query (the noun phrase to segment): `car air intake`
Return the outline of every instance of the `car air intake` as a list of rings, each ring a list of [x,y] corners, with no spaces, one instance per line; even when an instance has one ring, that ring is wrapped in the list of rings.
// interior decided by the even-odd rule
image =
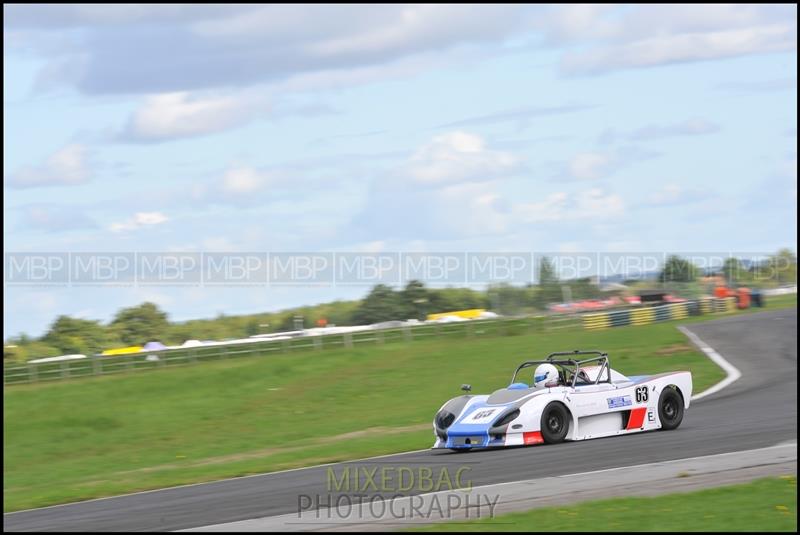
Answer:
[[[510,412],[505,415],[496,422],[492,427],[498,427],[506,425],[519,416],[521,410],[517,409]]]

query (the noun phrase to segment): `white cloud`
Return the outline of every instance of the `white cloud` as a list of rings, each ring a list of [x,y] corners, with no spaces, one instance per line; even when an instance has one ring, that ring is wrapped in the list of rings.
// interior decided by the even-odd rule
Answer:
[[[288,197],[303,195],[296,187],[298,178],[296,174],[290,175],[286,169],[266,169],[240,164],[233,164],[219,176],[205,182],[193,184],[187,195],[196,203],[211,204],[225,204],[243,206],[251,206],[284,200]],[[178,197],[186,197],[186,192],[176,190],[174,194]]]
[[[503,110],[492,113],[474,116],[442,124],[436,126],[436,128],[455,128],[470,127],[509,122],[516,122],[520,128],[529,126],[534,118],[552,116],[572,113],[589,110],[598,107],[593,105],[571,103],[569,104],[550,106],[529,106]]]
[[[100,5],[84,4],[54,4],[45,7],[33,5],[15,5],[11,8],[4,10],[8,25],[25,28],[41,27],[46,28],[61,28],[100,25],[116,26],[117,25],[142,21],[161,21],[175,19],[196,17],[202,13],[208,14],[209,6],[151,5],[121,4]]]
[[[610,151],[598,152],[582,152],[576,154],[568,160],[559,162],[550,162],[549,165],[555,170],[555,179],[562,180],[595,181],[608,178],[621,169],[640,162],[660,156],[660,153],[632,145],[622,145]],[[600,143],[607,143],[615,137],[614,131],[606,131],[600,137]]]
[[[473,182],[447,186],[436,193],[434,209],[436,210],[434,217],[441,229],[451,229],[455,227],[459,234],[467,236],[477,236],[502,233],[508,230],[513,221],[511,217],[510,204],[506,199],[497,192],[496,184],[492,182],[479,183]]]
[[[82,40],[53,50],[37,49],[45,60],[41,75],[54,85],[68,84],[88,93],[132,93],[147,94],[288,82],[304,85],[347,85],[398,74],[397,64],[409,62],[402,70],[429,68],[458,50],[471,58],[492,57],[519,35],[529,41],[543,34],[547,45],[569,49],[562,59],[561,69],[570,74],[589,74],[624,69],[792,50],[796,48],[796,6],[784,5],[559,5],[548,7],[524,5],[366,5],[297,5],[173,6],[10,6],[5,10],[7,34],[26,32],[42,43],[41,35],[69,28],[81,28]],[[426,56],[426,67],[416,60]]]
[[[150,227],[162,224],[170,220],[167,216],[160,212],[139,212],[134,214],[134,216],[123,222],[112,223],[109,228],[113,232],[119,232],[136,230],[145,227]]]
[[[302,74],[346,73],[354,69],[386,65],[427,53],[440,54],[479,43],[500,44],[527,28],[531,6],[387,5],[362,6],[338,5],[239,5],[235,6],[196,6],[192,9],[156,7],[126,11],[119,6],[109,6],[104,14],[92,9],[49,9],[45,6],[12,6],[7,10],[8,32],[23,30],[40,33],[71,27],[80,27],[83,39],[68,52],[45,54],[49,60],[43,70],[52,74],[53,81],[75,86],[88,93],[157,93],[250,85],[283,81]],[[81,69],[66,69],[58,65],[73,64],[80,57]]]
[[[536,25],[546,33],[550,42],[556,44],[580,39],[610,37],[617,31],[617,26],[614,21],[609,19],[609,15],[613,15],[615,6],[609,5],[585,4],[569,4],[551,7],[546,15],[538,17]]]
[[[395,53],[412,50],[425,43],[432,45],[445,45],[456,40],[473,40],[501,38],[517,25],[511,10],[500,6],[416,5],[401,6],[391,22],[382,26],[364,27],[359,31],[343,33],[328,39],[321,40],[308,46],[309,51],[324,58],[352,54],[362,54],[366,49],[373,53]]]
[[[732,82],[719,83],[716,87],[723,90],[735,91],[742,93],[752,93],[767,92],[796,90],[797,86],[797,81],[796,77],[786,77],[784,78],[761,80],[743,80]]]
[[[486,148],[484,140],[478,135],[458,131],[434,137],[432,141],[415,152],[404,171],[415,183],[439,186],[453,183],[489,181],[518,170],[521,162],[518,157],[508,152],[497,151]]]
[[[595,180],[605,176],[610,172],[612,164],[612,158],[610,155],[601,153],[580,153],[573,157],[568,164],[569,174],[574,178],[582,180]]]
[[[625,204],[622,198],[617,194],[610,193],[606,194],[602,189],[597,188],[593,188],[588,190],[580,192],[576,195],[575,206],[577,213],[575,217],[579,219],[591,219],[598,218],[603,219],[620,217],[625,211]]]
[[[571,53],[566,55],[562,64],[564,71],[570,74],[593,74],[615,70],[631,68],[649,67],[674,63],[719,59],[761,53],[788,51],[796,49],[796,31],[791,24],[786,23],[714,32],[661,36],[644,39],[620,45],[614,45],[600,48],[587,52]]]
[[[56,233],[93,228],[97,226],[94,220],[89,217],[82,209],[63,205],[40,203],[24,207],[22,211],[20,230],[36,230],[51,233]]]
[[[504,179],[522,168],[522,159],[512,153],[490,149],[482,137],[467,132],[457,131],[436,136],[417,150],[394,171],[376,178],[369,189],[363,211],[355,216],[353,222],[355,239],[385,239],[445,235],[470,236],[489,235],[508,230],[510,205],[499,193],[499,184]]]
[[[155,95],[146,98],[142,106],[134,112],[121,136],[123,140],[146,142],[155,142],[217,133],[236,126],[240,126],[258,117],[259,113],[266,111],[266,106],[257,99],[248,95],[230,96],[197,96],[184,92],[175,92]]]
[[[633,141],[647,139],[647,140],[675,136],[692,136],[710,134],[719,131],[720,127],[714,122],[699,118],[693,118],[676,124],[663,126],[655,125],[646,126],[633,132],[629,135],[629,139]]]
[[[223,192],[235,195],[244,194],[249,194],[260,190],[267,182],[268,176],[264,173],[262,173],[251,167],[236,167],[228,170],[223,176],[221,188]]]
[[[389,239],[425,236],[429,239],[475,239],[485,236],[499,236],[509,232],[522,232],[527,225],[555,222],[599,221],[616,219],[625,214],[625,203],[620,195],[594,187],[573,193],[557,192],[546,195],[537,194],[534,201],[527,202],[504,191],[506,175],[520,167],[519,159],[514,153],[499,153],[488,148],[483,138],[464,132],[458,132],[436,137],[413,154],[407,164],[400,166],[395,180],[377,179],[373,182],[362,211],[352,220],[353,234],[357,239]],[[579,158],[576,172],[584,178],[592,178],[610,157]]]
[[[572,48],[562,57],[561,70],[568,74],[596,74],[622,69],[650,67],[675,63],[709,60],[763,53],[791,51],[796,49],[796,6],[752,5],[684,5],[605,6],[585,5],[556,6],[551,8],[537,18],[535,26],[545,33],[549,44]]]
[[[667,184],[659,190],[653,193],[648,198],[646,203],[650,206],[671,206],[690,203],[702,200],[708,197],[706,193],[693,189],[688,189],[675,184]]]
[[[625,140],[631,142],[635,142],[673,137],[698,136],[711,134],[720,131],[720,127],[716,122],[701,118],[695,117],[677,123],[669,124],[650,124],[629,132],[619,132],[614,129],[607,129],[598,137],[598,143],[605,144],[613,143],[619,140]]]
[[[618,218],[625,214],[625,202],[618,194],[604,192],[601,188],[592,188],[573,194],[559,192],[551,194],[542,201],[530,203],[519,203],[514,206],[515,216],[521,221],[528,223],[559,222],[587,220],[601,220]]]
[[[13,188],[26,188],[56,186],[68,186],[86,183],[91,178],[91,173],[87,159],[87,149],[82,145],[75,143],[65,146],[54,153],[41,165],[24,167],[4,180],[7,186]]]

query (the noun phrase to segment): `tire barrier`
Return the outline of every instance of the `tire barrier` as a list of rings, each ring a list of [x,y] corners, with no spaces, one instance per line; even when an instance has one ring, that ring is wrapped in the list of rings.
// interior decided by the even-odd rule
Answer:
[[[601,330],[613,327],[632,325],[644,325],[657,322],[683,319],[688,317],[714,313],[733,312],[737,310],[737,300],[734,296],[725,298],[703,298],[699,300],[648,307],[587,314],[582,315],[584,330]]]
[[[609,313],[611,326],[617,327],[622,326],[630,325],[630,310],[622,310],[613,313]]]
[[[665,307],[657,307],[653,309],[655,313],[654,321],[666,321],[672,319],[672,307]]]
[[[689,302],[685,303],[677,303],[671,310],[671,319],[682,319],[688,317],[690,313],[689,310]]]
[[[610,318],[608,313],[601,313],[597,314],[587,314],[583,316],[584,326],[586,330],[598,330],[608,328],[610,325]]]
[[[649,324],[653,322],[655,315],[654,307],[649,307],[645,308],[636,309],[631,311],[631,325],[640,325]]]

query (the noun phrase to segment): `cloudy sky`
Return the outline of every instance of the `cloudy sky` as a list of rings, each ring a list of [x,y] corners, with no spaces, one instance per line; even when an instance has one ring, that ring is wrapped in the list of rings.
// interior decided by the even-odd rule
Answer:
[[[172,6],[4,5],[4,252],[207,251],[771,251],[796,245],[796,31],[797,6],[268,6]],[[4,334],[41,334],[57,313],[107,321],[116,309],[149,299],[161,304],[175,320],[270,310],[362,295],[365,288],[124,288],[5,287]]]

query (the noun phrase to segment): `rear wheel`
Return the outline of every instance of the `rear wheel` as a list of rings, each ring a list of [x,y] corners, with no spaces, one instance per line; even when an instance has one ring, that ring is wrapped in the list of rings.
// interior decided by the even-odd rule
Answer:
[[[659,398],[658,408],[659,412],[659,417],[661,424],[661,429],[670,430],[677,428],[681,424],[684,412],[684,404],[681,396],[675,388],[667,387],[662,392]]]
[[[561,403],[553,402],[546,406],[542,414],[541,421],[541,433],[545,443],[551,444],[562,442],[566,437],[569,427],[569,414],[566,408]]]

